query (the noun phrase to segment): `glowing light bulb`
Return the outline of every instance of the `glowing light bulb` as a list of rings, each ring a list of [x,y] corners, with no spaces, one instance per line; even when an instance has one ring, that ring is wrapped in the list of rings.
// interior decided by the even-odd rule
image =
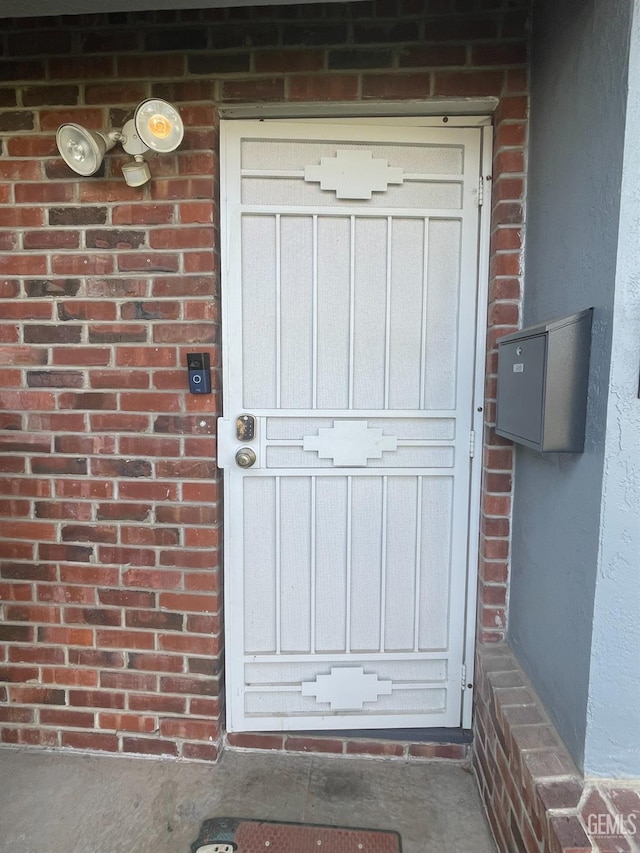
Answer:
[[[157,113],[149,117],[148,122],[148,127],[153,136],[160,139],[166,139],[171,134],[172,128],[171,122],[163,115]]]

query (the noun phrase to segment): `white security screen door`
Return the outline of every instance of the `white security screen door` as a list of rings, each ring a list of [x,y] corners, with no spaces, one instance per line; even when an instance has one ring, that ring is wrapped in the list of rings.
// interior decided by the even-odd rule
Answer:
[[[277,121],[227,121],[222,129],[224,416],[219,422],[219,465],[225,469],[225,553],[227,724],[230,731],[459,726],[461,721],[461,673],[464,645],[477,288],[481,129]]]

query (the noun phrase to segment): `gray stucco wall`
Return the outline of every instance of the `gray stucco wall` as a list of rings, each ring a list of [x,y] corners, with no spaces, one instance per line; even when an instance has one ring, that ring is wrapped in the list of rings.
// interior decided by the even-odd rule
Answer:
[[[629,66],[629,95],[626,124],[611,361],[611,370],[602,497],[600,555],[596,584],[593,624],[591,672],[586,733],[585,770],[589,775],[640,777],[640,556],[640,400],[638,396],[638,375],[640,364],[640,155],[638,144],[640,137],[640,0],[636,0]]]
[[[521,447],[517,449],[513,527],[512,568],[509,617],[509,640],[578,764],[583,765],[587,720],[594,604],[599,548],[601,497],[606,435],[608,389],[626,103],[627,66],[632,0],[536,0],[534,7],[530,154],[527,209],[524,326],[554,319],[591,306],[595,307],[585,454],[540,454]]]

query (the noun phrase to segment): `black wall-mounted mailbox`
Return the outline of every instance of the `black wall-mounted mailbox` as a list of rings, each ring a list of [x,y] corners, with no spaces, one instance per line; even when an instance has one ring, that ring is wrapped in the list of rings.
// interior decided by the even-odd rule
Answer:
[[[531,327],[498,339],[498,373],[496,433],[531,448],[541,451],[566,452],[583,452],[584,445],[591,331],[593,308],[550,323]]]

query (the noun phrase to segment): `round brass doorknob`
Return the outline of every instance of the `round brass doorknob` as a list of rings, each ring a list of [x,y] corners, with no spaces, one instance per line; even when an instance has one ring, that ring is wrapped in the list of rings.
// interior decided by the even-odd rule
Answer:
[[[242,468],[249,468],[255,464],[256,460],[256,453],[250,448],[240,448],[236,453],[235,457],[237,465]]]

